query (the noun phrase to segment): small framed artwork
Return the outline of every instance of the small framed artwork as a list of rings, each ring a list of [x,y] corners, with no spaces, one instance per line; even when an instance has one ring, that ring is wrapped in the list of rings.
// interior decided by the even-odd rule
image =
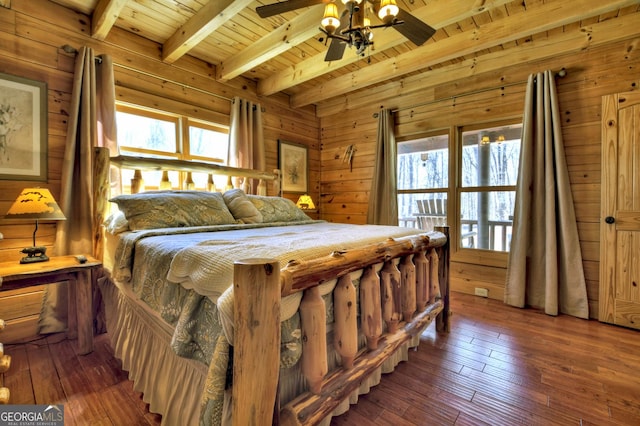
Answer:
[[[286,141],[278,140],[278,166],[281,172],[282,178],[282,192],[295,192],[304,193],[308,192],[308,148],[304,145]]]
[[[46,83],[6,74],[0,73],[0,179],[46,181],[47,177],[47,90]]]

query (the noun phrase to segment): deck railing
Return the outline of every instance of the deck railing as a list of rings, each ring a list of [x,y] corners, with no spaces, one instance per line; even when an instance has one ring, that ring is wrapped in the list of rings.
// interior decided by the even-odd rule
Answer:
[[[492,220],[484,221],[482,226],[479,226],[478,220],[472,219],[461,219],[461,235],[462,247],[467,248],[475,248],[499,251],[509,251],[511,240],[513,224],[512,220]],[[412,227],[427,230],[431,230],[428,224],[438,223],[439,224],[446,224],[446,218],[441,215],[426,215],[418,213],[413,216],[399,218],[399,226]]]

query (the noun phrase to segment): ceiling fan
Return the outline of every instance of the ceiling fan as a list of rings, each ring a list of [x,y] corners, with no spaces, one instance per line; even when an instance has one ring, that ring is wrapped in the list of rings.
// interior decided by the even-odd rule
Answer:
[[[367,48],[373,45],[373,29],[380,28],[392,27],[416,45],[420,46],[435,34],[436,30],[412,15],[398,7],[395,0],[340,0],[347,7],[338,17],[338,8],[334,0],[286,0],[257,7],[256,11],[260,17],[265,18],[302,8],[324,3],[326,4],[320,29],[331,41],[324,61],[333,61],[342,59],[346,46],[354,47],[358,56],[363,56]],[[376,15],[380,20],[381,24],[371,25],[370,15]]]

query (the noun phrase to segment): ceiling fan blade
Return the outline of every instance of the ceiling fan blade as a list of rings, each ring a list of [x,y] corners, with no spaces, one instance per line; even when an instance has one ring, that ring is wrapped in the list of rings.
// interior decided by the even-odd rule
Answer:
[[[342,59],[347,43],[344,41],[336,38],[332,38],[324,60],[328,62]],[[349,27],[350,19],[350,15],[346,10],[342,12],[340,20],[340,26],[335,30],[335,34],[340,34],[342,29]]]
[[[404,36],[416,45],[420,46],[433,36],[437,30],[400,8],[397,18],[399,21],[403,21],[404,23],[397,25],[392,26]]]
[[[324,60],[328,62],[342,59],[347,44],[343,41],[335,38],[333,40],[332,38]]]
[[[262,18],[265,18],[302,8],[328,2],[328,0],[287,0],[271,4],[257,7],[256,10],[257,14]]]

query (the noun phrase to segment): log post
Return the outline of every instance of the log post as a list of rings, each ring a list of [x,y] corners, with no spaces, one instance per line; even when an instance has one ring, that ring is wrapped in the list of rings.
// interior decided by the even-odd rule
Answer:
[[[169,179],[169,173],[167,170],[163,170],[161,180],[159,184],[159,189],[162,190],[167,190],[172,188],[172,184],[170,180]]]
[[[135,169],[133,178],[131,180],[131,192],[132,194],[136,194],[144,191],[144,181],[142,177],[141,170],[139,169]]]
[[[417,281],[416,293],[417,307],[418,311],[423,311],[429,301],[429,288],[430,284],[429,279],[429,275],[430,267],[428,258],[425,255],[424,251],[421,251],[414,256],[414,261],[416,272],[416,283]]]
[[[301,319],[301,327],[303,347],[303,352],[301,362],[301,366],[303,374],[307,380],[311,392],[315,394],[320,394],[322,387],[322,382],[328,371],[326,340],[326,313],[325,304],[320,294],[318,286],[305,290],[304,294],[299,307]]]
[[[266,182],[264,179],[260,179],[258,184],[256,194],[259,195],[266,196],[267,194],[267,187]]]
[[[450,261],[450,243],[449,226],[440,226],[436,227],[436,231],[443,233],[446,238],[445,244],[437,249],[439,256],[439,266],[437,269],[438,272],[439,288],[443,303],[443,309],[436,319],[436,330],[440,331],[449,332],[450,330],[450,288],[449,283]]]
[[[186,175],[184,183],[183,182],[184,189],[189,190],[194,190],[195,188],[195,183],[193,180],[192,176],[192,172],[187,172]]]
[[[233,397],[232,416],[234,426],[255,425],[265,425],[272,423],[279,375],[280,341],[280,295],[279,264],[277,260],[269,259],[248,259],[234,262],[234,361],[232,393]]]
[[[407,255],[400,261],[402,298],[401,296],[403,318],[406,322],[410,321],[417,308],[416,297],[416,269],[413,260],[413,255]]]
[[[356,291],[351,279],[351,274],[346,274],[339,278],[333,292],[334,300],[334,343],[336,351],[340,354],[343,368],[347,369],[351,369],[358,349],[357,310],[356,295]]]
[[[439,279],[439,258],[438,254],[434,248],[432,248],[429,253],[430,265],[430,302],[433,303],[436,299],[441,297]]]
[[[377,348],[380,337],[382,333],[382,310],[380,288],[380,279],[375,270],[376,264],[366,267],[360,280],[360,296],[361,324],[362,330],[367,340],[367,346],[369,350],[373,350]]]
[[[383,319],[387,325],[387,329],[389,333],[396,333],[398,326],[400,309],[397,305],[396,299],[400,298],[399,288],[401,279],[400,272],[395,265],[393,260],[386,261],[380,274],[381,284],[382,311]]]

